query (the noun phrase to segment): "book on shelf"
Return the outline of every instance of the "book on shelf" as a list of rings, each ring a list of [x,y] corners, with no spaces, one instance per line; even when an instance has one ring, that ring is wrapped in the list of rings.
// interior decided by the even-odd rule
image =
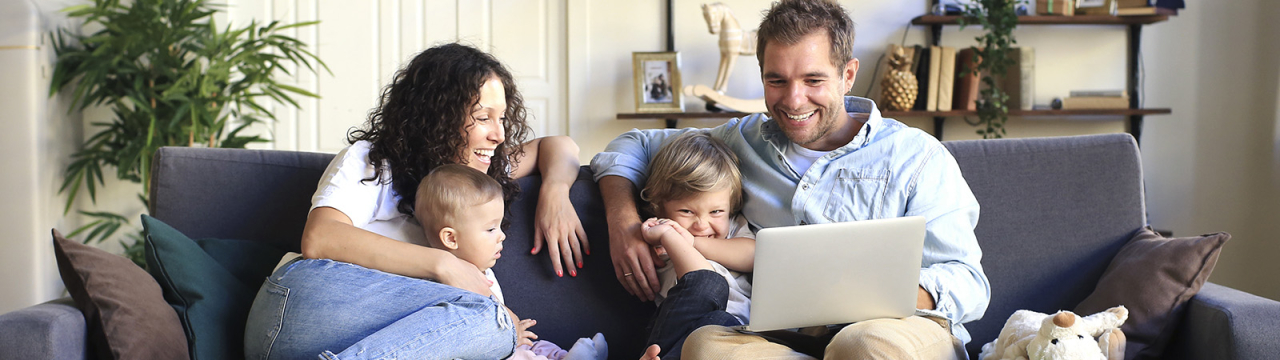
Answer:
[[[1127,93],[1125,90],[1114,89],[1112,90],[1073,90],[1069,92],[1069,96],[1074,97],[1125,97]]]
[[[1122,9],[1127,8],[1131,8],[1148,7],[1153,5],[1150,0],[1117,0],[1117,7]]]
[[[927,110],[927,105],[929,77],[930,47],[917,45],[915,53],[917,57],[913,63],[913,69],[917,79],[918,91],[915,104],[913,105],[912,110],[923,111]]]
[[[956,48],[949,46],[940,46],[939,75],[939,79],[937,89],[937,107],[934,111],[947,111],[952,110],[953,94],[956,70]]]
[[[1129,97],[1125,93],[1120,96],[1069,96],[1062,99],[1062,110],[1091,109],[1125,109],[1129,108]]]
[[[1151,7],[1120,8],[1117,12],[1116,16],[1134,16],[1157,15],[1177,15],[1177,10],[1168,8],[1156,7]]]
[[[980,74],[975,70],[980,61],[975,48],[970,47],[957,51],[956,60],[956,67],[955,71],[956,75],[955,85],[953,93],[952,110],[964,110],[971,111],[976,110],[976,100],[979,94]]]
[[[1110,15],[1114,16],[1116,14],[1118,5],[1117,0],[1078,0],[1075,12],[1078,15]]]
[[[1035,8],[1037,15],[1057,15],[1072,16],[1075,12],[1075,6],[1072,0],[1037,0]]]
[[[926,111],[938,111],[938,92],[935,90],[939,87],[940,80],[942,51],[940,46],[930,46],[930,51],[927,87],[925,91],[926,97]]]
[[[1006,75],[995,80],[1000,84],[1001,88],[1008,96],[1007,104],[1010,109],[1032,110],[1034,104],[1035,96],[1035,62],[1034,49],[1029,47],[1015,47],[1009,54],[1010,59],[1014,61],[1006,70]]]

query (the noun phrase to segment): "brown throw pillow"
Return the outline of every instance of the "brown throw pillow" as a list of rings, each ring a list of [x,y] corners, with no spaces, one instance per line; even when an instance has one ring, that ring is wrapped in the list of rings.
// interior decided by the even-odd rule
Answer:
[[[78,242],[65,239],[58,231],[53,230],[53,242],[60,276],[79,309],[84,313],[91,356],[103,359],[189,359],[187,340],[176,313],[164,300],[159,286],[149,274],[126,258]]]
[[[1224,232],[1184,238],[1164,238],[1148,227],[1138,231],[1132,239],[1122,247],[1103,274],[1094,291],[1075,308],[1075,312],[1081,314],[1093,314],[1118,305],[1125,305],[1131,313],[1121,328],[1127,338],[1126,359],[1159,357],[1182,316],[1184,306],[1200,289],[1214,268],[1222,246],[1232,236]]]

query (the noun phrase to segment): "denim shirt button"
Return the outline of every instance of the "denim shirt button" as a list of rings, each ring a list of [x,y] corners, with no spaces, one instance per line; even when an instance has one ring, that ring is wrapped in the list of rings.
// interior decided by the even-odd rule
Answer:
[[[806,190],[805,191],[809,190],[810,186],[809,184],[804,184],[801,186],[802,190]]]

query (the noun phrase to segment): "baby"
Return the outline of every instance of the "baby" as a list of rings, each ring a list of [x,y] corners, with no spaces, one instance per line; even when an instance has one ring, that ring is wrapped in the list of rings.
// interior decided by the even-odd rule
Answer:
[[[502,187],[491,177],[467,166],[450,164],[436,167],[420,182],[415,200],[415,216],[422,226],[428,243],[431,247],[447,251],[460,259],[474,264],[492,283],[491,290],[497,303],[504,304],[504,299],[499,285],[491,269],[501,256],[502,244],[506,237],[501,227],[505,208]],[[529,330],[537,321],[530,319],[520,319],[508,308],[503,305],[515,326],[517,348],[512,359],[604,359],[607,355],[607,347],[601,333],[590,339],[582,338],[566,353],[549,342],[542,341],[534,342],[538,336]]]
[[[664,357],[677,356],[684,339],[694,330],[704,325],[739,326],[748,322],[751,285],[746,275],[739,273],[753,271],[755,240],[746,220],[739,213],[742,201],[741,176],[737,166],[737,157],[724,143],[702,131],[691,131],[677,137],[663,147],[652,161],[650,173],[641,195],[656,216],[641,224],[641,235],[667,264],[657,270],[661,288],[655,299],[659,309],[648,343],[660,345]],[[674,301],[678,297],[695,301]]]

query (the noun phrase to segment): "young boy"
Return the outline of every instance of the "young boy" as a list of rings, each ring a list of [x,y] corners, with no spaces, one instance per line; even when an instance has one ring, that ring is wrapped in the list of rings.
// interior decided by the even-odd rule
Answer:
[[[501,256],[502,244],[506,237],[501,227],[505,208],[502,188],[493,178],[479,171],[463,165],[450,164],[436,167],[420,182],[415,200],[415,217],[422,226],[429,246],[450,252],[460,259],[474,264],[492,283],[491,290],[497,303],[504,304],[501,289],[491,269]],[[602,359],[608,351],[602,335],[598,334],[592,339],[581,338],[567,353],[560,351],[557,358]],[[536,358],[531,350],[537,335],[527,330],[537,322],[531,319],[521,320],[503,304],[515,327],[518,348],[512,358]]]
[[[745,219],[739,213],[742,201],[741,177],[737,165],[737,157],[725,144],[703,132],[689,132],[678,137],[663,147],[653,159],[649,176],[641,195],[657,218],[648,219],[641,226],[642,236],[662,258],[665,251],[667,265],[657,270],[661,288],[654,301],[660,306],[648,343],[659,345],[664,358],[678,357],[683,340],[694,330],[704,325],[743,325],[748,321],[751,284],[744,273],[753,270],[755,241]]]

